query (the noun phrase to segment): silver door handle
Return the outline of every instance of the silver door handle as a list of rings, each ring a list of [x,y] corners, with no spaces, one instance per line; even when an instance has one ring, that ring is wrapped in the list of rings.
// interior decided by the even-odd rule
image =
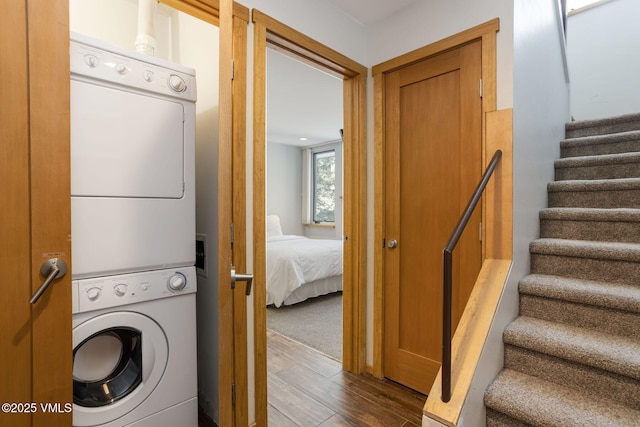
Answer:
[[[251,290],[253,278],[253,275],[249,274],[236,274],[235,267],[231,266],[231,288],[235,290],[235,283],[238,281],[242,281],[247,282],[245,294],[248,296],[251,294]]]
[[[42,263],[40,274],[47,277],[40,287],[32,297],[29,302],[34,305],[53,281],[64,276],[67,270],[67,266],[64,260],[56,258],[52,258]]]
[[[396,248],[398,245],[398,241],[394,239],[392,239],[388,241],[387,246],[391,249]]]

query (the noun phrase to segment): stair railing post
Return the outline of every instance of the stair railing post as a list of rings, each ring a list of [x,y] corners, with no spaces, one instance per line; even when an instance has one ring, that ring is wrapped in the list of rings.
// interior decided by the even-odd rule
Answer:
[[[443,251],[443,301],[442,350],[442,360],[441,373],[442,381],[441,400],[446,403],[450,401],[451,395],[451,391],[452,363],[451,358],[452,322],[452,254],[476,206],[479,201],[486,186],[502,155],[502,150],[496,150],[479,183],[461,216]]]
[[[444,248],[443,253],[443,318],[442,341],[442,387],[441,400],[446,403],[450,401],[451,395],[451,346],[452,324],[452,252]]]

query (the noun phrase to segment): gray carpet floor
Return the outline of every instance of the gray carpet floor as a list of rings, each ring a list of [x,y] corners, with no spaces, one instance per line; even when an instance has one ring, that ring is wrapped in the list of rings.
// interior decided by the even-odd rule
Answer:
[[[278,308],[267,306],[267,329],[285,336],[310,347],[324,354],[337,360],[342,360],[342,292],[331,294],[309,299],[300,303],[289,306],[282,306]]]

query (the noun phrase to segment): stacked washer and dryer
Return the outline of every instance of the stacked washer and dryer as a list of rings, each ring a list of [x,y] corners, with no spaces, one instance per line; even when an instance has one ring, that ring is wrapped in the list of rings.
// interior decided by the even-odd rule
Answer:
[[[195,119],[196,83],[194,70],[156,58],[121,49],[78,34],[72,34],[70,49],[71,81],[71,186],[73,262],[73,422],[74,426],[134,427],[197,426],[196,320],[195,232]]]

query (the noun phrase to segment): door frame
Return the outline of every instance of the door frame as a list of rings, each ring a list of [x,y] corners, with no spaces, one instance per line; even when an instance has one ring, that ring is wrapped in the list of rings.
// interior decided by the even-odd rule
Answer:
[[[374,82],[374,239],[373,332],[373,359],[372,374],[380,378],[384,377],[383,362],[384,346],[384,258],[385,220],[384,209],[386,201],[384,193],[385,183],[384,169],[385,165],[385,86],[385,75],[398,69],[455,48],[475,40],[481,40],[482,46],[482,131],[482,170],[484,170],[493,153],[489,153],[485,137],[486,121],[486,113],[497,110],[497,80],[496,69],[497,51],[496,34],[499,30],[499,19],[495,18],[479,25],[374,66],[372,70]],[[486,236],[486,208],[482,210],[482,235]],[[486,258],[486,237],[482,243],[482,260]]]
[[[343,324],[343,369],[360,374],[365,368],[366,324],[366,83],[368,69],[343,55],[253,8],[251,17],[254,24],[253,151],[253,238],[254,290],[255,395],[256,425],[261,426],[267,425],[266,299],[266,89],[266,50],[268,46],[318,69],[343,79],[344,134],[344,211]]]

